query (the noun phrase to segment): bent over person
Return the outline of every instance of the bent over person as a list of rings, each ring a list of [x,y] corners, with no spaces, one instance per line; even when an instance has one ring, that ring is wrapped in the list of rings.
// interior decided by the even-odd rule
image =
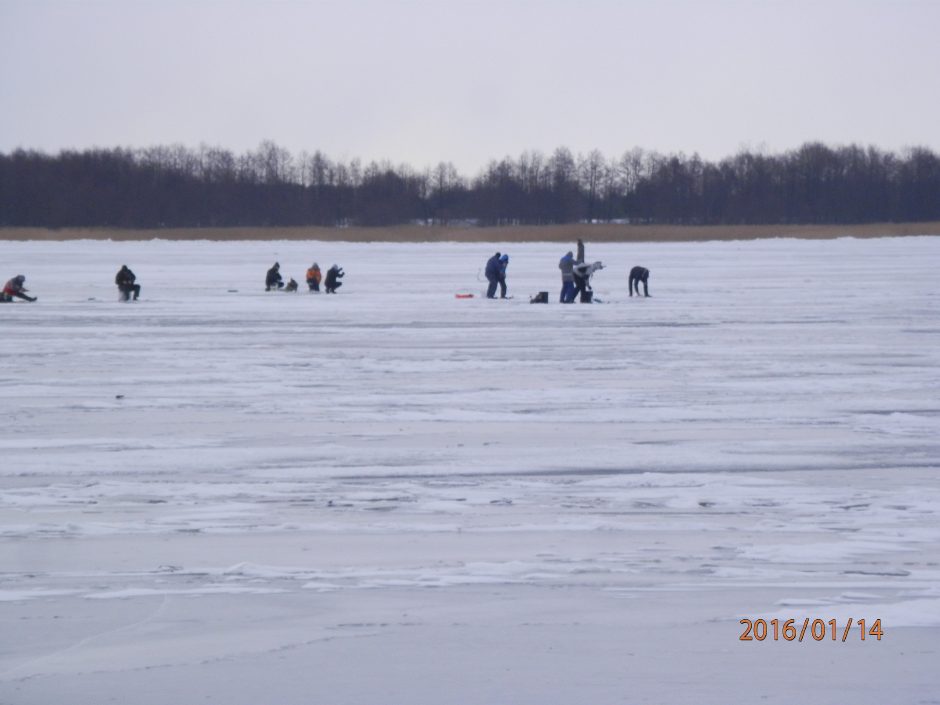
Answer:
[[[649,297],[648,288],[648,284],[649,270],[640,266],[636,266],[631,269],[629,276],[628,286],[631,298],[635,291],[637,296],[639,296],[639,283],[642,282],[644,287],[644,293],[645,297]]]
[[[123,301],[128,301],[133,293],[133,299],[136,300],[139,298],[141,287],[135,283],[136,279],[135,275],[126,265],[122,265],[122,267],[117,274],[115,278],[115,282],[120,292]]]
[[[31,297],[26,294],[27,290],[24,285],[25,281],[25,275],[19,274],[7,281],[0,295],[0,302],[12,302],[14,298],[20,298],[29,302],[35,302],[37,297]]]

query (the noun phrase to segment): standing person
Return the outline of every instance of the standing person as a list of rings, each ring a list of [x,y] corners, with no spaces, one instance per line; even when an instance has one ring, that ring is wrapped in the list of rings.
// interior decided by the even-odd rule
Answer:
[[[579,238],[577,241],[577,255],[575,259],[575,266],[573,270],[573,278],[574,288],[571,295],[571,303],[580,294],[583,299],[588,286],[588,282],[582,274],[582,269],[577,266],[585,263],[585,250],[583,241]]]
[[[319,292],[320,283],[322,279],[322,274],[317,262],[314,262],[310,268],[306,271],[306,281],[310,291]]]
[[[331,266],[326,275],[325,284],[325,293],[336,293],[336,290],[343,284],[337,280],[345,275],[345,274],[341,267],[335,264]]]
[[[488,286],[486,296],[491,299],[495,298],[495,294],[499,279],[499,275],[501,267],[500,260],[501,256],[501,252],[496,252],[494,256],[487,260],[485,271],[485,276],[488,282]]]
[[[648,290],[648,278],[650,273],[648,269],[640,266],[635,266],[630,271],[629,276],[628,287],[630,291],[630,295],[632,298],[635,289],[637,297],[639,295],[639,283],[642,282],[644,287],[644,293],[645,297],[650,297]]]
[[[499,265],[498,282],[500,289],[500,298],[507,299],[507,290],[506,277],[509,260],[508,254],[502,254],[499,260]]]
[[[575,288],[573,275],[574,259],[574,254],[569,250],[561,259],[558,266],[561,271],[562,281],[562,288],[560,294],[560,303],[569,303],[573,301]]]
[[[276,261],[273,266],[268,270],[266,276],[265,291],[269,291],[272,289],[281,289],[284,285],[279,269],[280,265]]]
[[[133,299],[138,300],[141,288],[136,282],[136,276],[126,265],[122,265],[122,267],[116,275],[115,281],[124,302],[130,300],[131,294],[133,294]]]
[[[19,274],[7,281],[0,296],[0,302],[13,302],[13,298],[20,298],[30,302],[35,302],[38,297],[31,297],[26,294],[27,290],[24,285],[25,283],[25,275]]]

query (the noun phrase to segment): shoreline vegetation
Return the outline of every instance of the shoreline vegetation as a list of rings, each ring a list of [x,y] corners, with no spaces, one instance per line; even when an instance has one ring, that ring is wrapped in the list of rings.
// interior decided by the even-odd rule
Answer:
[[[534,226],[424,226],[414,225],[379,227],[240,227],[144,229],[62,228],[58,229],[15,227],[0,228],[0,241],[53,241],[82,240],[143,241],[157,239],[177,241],[196,240],[225,241],[258,240],[380,242],[570,242],[580,238],[588,242],[691,242],[768,239],[772,238],[831,239],[843,237],[867,238],[940,235],[940,221],[915,223],[882,223],[823,225],[669,225],[577,224]]]
[[[109,228],[306,227],[389,227],[431,223],[483,227],[538,226],[549,224],[700,224],[785,223],[828,224],[928,222],[940,220],[940,156],[924,146],[895,152],[863,145],[829,146],[815,141],[778,154],[745,150],[719,161],[704,160],[697,154],[662,154],[637,147],[612,158],[595,149],[585,155],[560,146],[550,155],[535,150],[491,161],[473,177],[462,174],[449,161],[421,168],[386,161],[334,160],[320,151],[295,154],[269,140],[240,155],[220,147],[172,145],[143,148],[64,150],[55,155],[21,149],[0,156],[0,223],[4,227]]]

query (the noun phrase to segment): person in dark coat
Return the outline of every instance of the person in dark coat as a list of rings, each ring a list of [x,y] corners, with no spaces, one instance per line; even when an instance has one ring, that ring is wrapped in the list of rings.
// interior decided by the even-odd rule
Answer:
[[[29,302],[35,302],[37,298],[28,296],[27,291],[24,285],[25,281],[25,275],[17,275],[7,281],[0,295],[0,302],[12,302],[14,298],[19,298]]]
[[[574,287],[570,297],[570,302],[573,302],[580,294],[583,301],[588,286],[588,282],[581,274],[582,268],[575,266],[573,270],[573,283]],[[579,238],[577,241],[577,255],[574,261],[574,265],[580,265],[585,263],[585,250],[583,241]]]
[[[494,256],[487,260],[485,271],[485,276],[488,282],[488,286],[486,294],[487,298],[495,298],[495,294],[499,279],[501,268],[500,260],[501,256],[501,252],[496,252]]]
[[[279,263],[275,262],[273,266],[267,272],[266,276],[265,291],[269,291],[273,289],[281,289],[284,285],[279,269]]]
[[[650,273],[648,269],[640,266],[635,266],[630,270],[629,277],[628,286],[631,298],[635,290],[637,296],[639,296],[639,283],[642,282],[644,287],[644,293],[645,297],[649,297],[648,288],[648,278]]]
[[[345,275],[344,270],[334,263],[327,272],[324,283],[325,293],[336,293],[336,289],[342,286],[342,282],[337,281]]]
[[[116,275],[115,280],[123,301],[129,301],[132,293],[134,301],[138,299],[142,287],[136,283],[136,276],[126,265],[122,265],[122,267]]]

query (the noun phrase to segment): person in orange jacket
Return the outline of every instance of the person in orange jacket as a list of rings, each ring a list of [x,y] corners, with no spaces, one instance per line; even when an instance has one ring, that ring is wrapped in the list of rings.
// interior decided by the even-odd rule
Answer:
[[[319,292],[319,286],[322,279],[322,274],[318,265],[315,261],[306,273],[306,281],[310,291]]]

